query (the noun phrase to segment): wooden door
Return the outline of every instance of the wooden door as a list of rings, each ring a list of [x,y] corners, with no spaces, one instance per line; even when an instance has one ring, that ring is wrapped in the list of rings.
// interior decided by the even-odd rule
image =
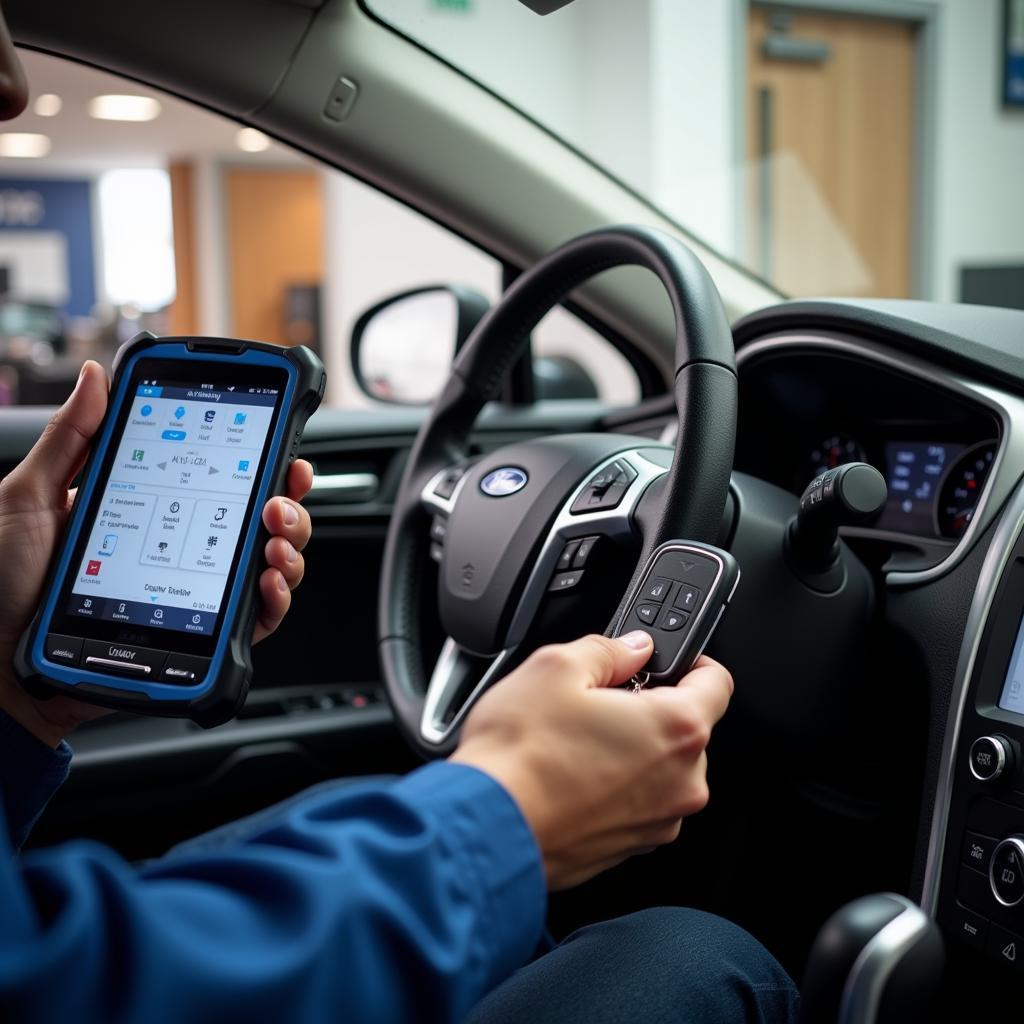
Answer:
[[[224,184],[227,218],[232,330],[236,336],[286,345],[298,340],[287,336],[285,300],[289,286],[319,284],[323,276],[323,206],[320,177],[315,171],[286,169],[234,168],[225,171]]]
[[[913,141],[914,131],[915,25],[900,20],[831,14],[756,5],[749,13],[748,149],[751,161],[746,239],[748,263],[788,294],[907,296],[911,293]]]

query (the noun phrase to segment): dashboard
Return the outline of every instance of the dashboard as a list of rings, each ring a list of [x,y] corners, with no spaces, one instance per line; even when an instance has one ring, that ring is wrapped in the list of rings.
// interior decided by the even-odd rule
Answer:
[[[889,499],[875,519],[847,532],[861,538],[887,541],[898,552],[901,567],[931,567],[947,556],[966,535],[988,492],[988,484],[999,455],[1004,425],[999,411],[982,392],[971,392],[954,380],[917,370],[912,358],[899,365],[875,352],[870,345],[793,339],[787,342],[754,344],[740,354],[740,393],[736,469],[759,476],[798,495],[821,472],[848,462],[863,461],[876,467],[886,479]]]

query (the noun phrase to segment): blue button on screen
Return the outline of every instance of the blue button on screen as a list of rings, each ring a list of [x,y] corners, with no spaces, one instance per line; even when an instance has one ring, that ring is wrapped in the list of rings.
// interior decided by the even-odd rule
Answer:
[[[178,430],[164,430],[161,435],[162,439],[170,441],[181,441],[186,439],[186,432]]]

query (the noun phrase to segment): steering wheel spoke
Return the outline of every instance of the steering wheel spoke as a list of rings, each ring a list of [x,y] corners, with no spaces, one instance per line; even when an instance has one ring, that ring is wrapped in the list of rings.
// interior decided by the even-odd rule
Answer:
[[[425,742],[440,747],[460,725],[466,714],[512,658],[515,649],[509,648],[492,657],[479,657],[464,650],[451,638],[447,638],[431,675],[426,691],[420,724],[420,735]]]

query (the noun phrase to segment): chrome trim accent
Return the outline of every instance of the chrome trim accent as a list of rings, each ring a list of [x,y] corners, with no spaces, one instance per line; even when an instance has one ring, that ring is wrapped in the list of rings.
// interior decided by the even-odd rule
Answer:
[[[420,725],[420,735],[427,743],[442,744],[459,724],[494,676],[522,642],[545,594],[565,543],[575,538],[595,534],[615,539],[633,536],[633,511],[649,484],[669,470],[648,460],[639,449],[628,449],[605,459],[590,469],[569,495],[548,532],[511,621],[503,650],[499,653],[448,725],[442,725],[441,717],[448,708],[451,694],[457,683],[453,678],[460,652],[457,642],[447,637],[428,684]],[[637,474],[616,508],[572,515],[570,509],[593,475],[619,459],[628,459]],[[428,511],[450,516],[469,474],[461,476],[450,499],[439,498],[433,491],[450,466],[431,477],[421,492],[421,501]],[[660,447],[657,441],[645,447]]]
[[[866,359],[956,393],[985,407],[997,416],[1001,429],[997,452],[983,493],[968,528],[948,556],[928,569],[913,571],[892,570],[885,577],[889,586],[910,586],[932,581],[952,570],[968,553],[976,539],[993,520],[1019,480],[1024,462],[1024,399],[935,366],[917,357],[893,353],[878,344],[825,333],[782,333],[763,338],[743,347],[736,356],[738,370],[764,354],[787,348],[817,348]]]
[[[1011,559],[1013,548],[1024,526],[1024,486],[1018,486],[1000,517],[980,571],[965,629],[952,690],[939,771],[922,892],[922,906],[933,918],[936,913],[953,781],[954,763],[970,681],[973,675],[982,638],[998,585]]]
[[[1001,776],[1007,763],[1007,754],[1005,745],[998,737],[986,735],[978,738],[972,744],[969,752],[968,767],[974,778],[981,782],[993,782]],[[974,747],[983,740],[990,740],[997,750],[997,763],[994,771],[991,775],[985,776],[979,775],[974,766],[973,755]]]
[[[456,682],[452,677],[462,651],[454,640],[447,638],[431,676],[425,696],[420,725],[420,735],[426,742],[440,745],[459,724],[480,695],[490,684],[491,680],[515,649],[509,648],[502,651],[495,657],[469,695],[447,725],[443,725],[443,715],[448,711]]]
[[[314,475],[309,496],[319,502],[352,502],[366,500],[373,497],[379,489],[380,479],[375,473],[339,473],[337,474],[318,474]]]
[[[1024,840],[1019,836],[1011,836],[998,843],[994,849],[990,859],[988,875],[991,890],[996,900],[1004,907],[1013,907],[1019,905],[1024,899],[1024,894],[1012,902],[1004,900],[998,892],[994,878],[995,860],[1000,849],[1007,844],[1015,847],[1020,857],[1024,862]]]
[[[148,675],[151,673],[151,667],[144,664],[120,661],[115,659],[109,659],[96,656],[86,656],[85,661],[86,666],[92,664],[110,667],[118,669],[126,669]]]
[[[843,989],[836,1024],[875,1024],[885,986],[898,964],[927,933],[932,924],[922,910],[905,897],[887,892],[884,896],[903,905],[904,909],[871,938],[854,961]]]
[[[470,467],[468,464],[457,482],[450,498],[442,498],[434,493],[435,488],[449,471],[454,467],[448,466],[433,475],[421,491],[420,500],[428,512],[439,513],[446,516],[450,516],[460,493],[465,484]]]

